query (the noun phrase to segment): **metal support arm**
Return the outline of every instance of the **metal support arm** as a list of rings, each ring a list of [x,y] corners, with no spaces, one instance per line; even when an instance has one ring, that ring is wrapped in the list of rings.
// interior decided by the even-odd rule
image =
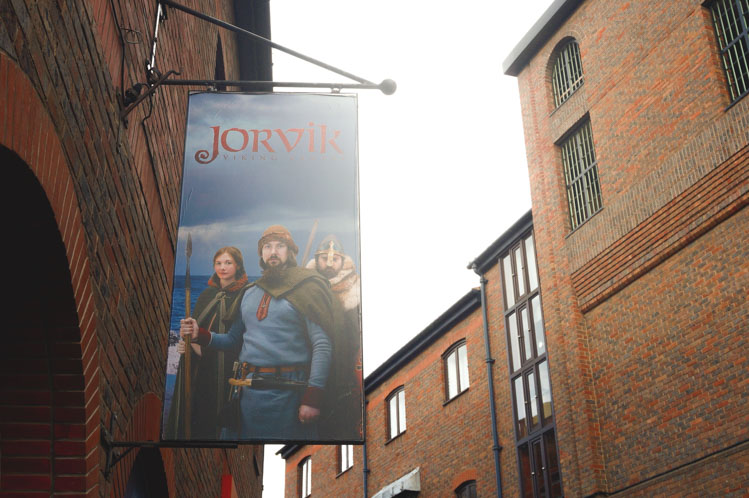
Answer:
[[[105,479],[108,479],[114,466],[135,448],[216,448],[235,449],[239,446],[235,443],[210,442],[212,443],[195,443],[187,441],[175,442],[153,441],[114,441],[110,432],[107,428],[101,426],[100,431],[101,445],[105,451],[106,455],[106,462],[104,472]],[[124,451],[117,450],[124,447]]]

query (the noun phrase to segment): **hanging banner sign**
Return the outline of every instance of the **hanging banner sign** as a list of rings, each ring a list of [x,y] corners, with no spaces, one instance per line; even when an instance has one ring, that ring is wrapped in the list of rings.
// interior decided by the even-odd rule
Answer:
[[[266,443],[362,443],[363,402],[361,356],[360,269],[356,96],[348,95],[210,93],[191,93],[188,106],[177,251],[175,261],[162,432],[163,441]]]

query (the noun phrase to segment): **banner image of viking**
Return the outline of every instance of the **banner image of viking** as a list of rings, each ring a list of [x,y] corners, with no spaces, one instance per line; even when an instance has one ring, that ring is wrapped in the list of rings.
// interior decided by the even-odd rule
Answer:
[[[323,436],[330,432],[347,435],[352,438],[360,438],[362,434],[362,364],[360,313],[360,279],[351,257],[345,253],[342,245],[336,236],[331,234],[325,237],[316,250],[313,259],[309,260],[305,266],[310,269],[314,269],[329,281],[333,293],[342,307],[344,314],[343,328],[335,344],[335,356],[331,369],[331,380],[329,388],[326,392],[325,405],[330,407],[321,421],[321,432]]]
[[[221,429],[219,417],[229,398],[228,378],[232,376],[232,367],[237,358],[236,353],[205,349],[196,344],[190,345],[191,361],[186,361],[184,341],[177,345],[180,356],[174,394],[165,432],[166,439],[182,439],[211,440],[218,439]],[[214,272],[208,281],[208,286],[198,297],[193,312],[197,324],[202,328],[221,335],[226,334],[231,326],[236,302],[242,295],[248,283],[241,251],[235,247],[223,247],[216,252],[213,259]],[[187,369],[190,362],[189,380]]]
[[[341,327],[342,315],[326,279],[316,272],[297,265],[298,248],[288,230],[278,224],[266,229],[258,242],[259,263],[263,271],[261,278],[249,285],[242,298],[238,317],[227,334],[218,334],[202,327],[193,319],[181,320],[180,335],[197,341],[203,350],[239,352],[239,362],[236,377],[230,380],[234,397],[233,424],[222,434],[222,439],[260,441],[314,441],[320,439],[318,424],[325,392],[327,388],[333,352],[333,338]]]

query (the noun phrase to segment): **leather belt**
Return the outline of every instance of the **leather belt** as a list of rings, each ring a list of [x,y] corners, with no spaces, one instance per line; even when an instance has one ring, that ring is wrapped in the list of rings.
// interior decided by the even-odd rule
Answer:
[[[306,367],[302,366],[279,366],[265,367],[255,366],[245,362],[241,363],[241,376],[244,380],[250,373],[288,373],[306,370]]]

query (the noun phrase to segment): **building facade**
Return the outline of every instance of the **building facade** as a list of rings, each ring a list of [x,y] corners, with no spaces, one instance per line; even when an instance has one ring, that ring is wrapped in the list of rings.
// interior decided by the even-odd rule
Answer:
[[[328,496],[453,496],[470,497],[495,495],[498,489],[518,490],[518,483],[502,484],[507,475],[516,475],[515,461],[502,446],[513,440],[511,387],[505,338],[497,335],[502,326],[500,257],[518,249],[530,248],[524,269],[532,276],[518,303],[540,303],[537,274],[533,252],[532,217],[529,211],[489,247],[470,266],[482,276],[481,288],[473,289],[365,379],[366,409],[366,441],[364,446],[286,446],[280,452],[286,460],[285,497]],[[539,339],[543,337],[540,313],[536,325]],[[546,423],[543,431],[553,433],[553,425]],[[529,307],[518,304],[513,310]]]
[[[1,0],[0,5],[0,163],[4,169],[2,222],[5,240],[19,249],[6,251],[11,291],[6,299],[0,390],[0,496],[261,496],[262,448],[247,446],[236,449],[195,449],[156,447],[110,450],[110,442],[159,441],[168,334],[167,330],[176,240],[187,89],[163,86],[125,116],[125,109],[145,92],[147,62],[155,79],[175,69],[185,78],[270,80],[270,51],[177,10],[168,9],[153,49],[157,3],[149,1],[93,0],[69,2]],[[184,2],[199,11],[269,37],[268,2],[196,1]]]
[[[505,73],[518,77],[527,150],[537,248],[563,490],[568,496],[741,496],[749,485],[749,392],[747,388],[749,311],[745,295],[749,284],[749,214],[747,210],[749,166],[749,30],[749,5],[744,1],[585,1],[556,1],[504,62]],[[549,489],[536,475],[532,489]]]
[[[428,348],[400,351],[367,380],[367,441],[364,448],[354,448],[354,466],[341,474],[339,456],[349,451],[328,447],[287,447],[286,497],[326,494],[330,490],[354,496],[645,496],[744,496],[749,486],[749,308],[746,297],[749,286],[749,98],[749,6],[744,0],[662,1],[556,0],[505,61],[504,70],[519,82],[534,217],[523,218],[470,265],[482,276],[481,305]],[[446,362],[461,335],[466,335],[470,388],[454,400],[439,407],[445,388]],[[480,334],[484,313],[492,352],[481,359],[472,343]],[[469,412],[460,423],[447,412],[469,399]],[[488,391],[493,391],[495,422],[490,417]],[[493,365],[488,374],[475,361]],[[399,420],[401,403],[405,408],[405,420]]]

